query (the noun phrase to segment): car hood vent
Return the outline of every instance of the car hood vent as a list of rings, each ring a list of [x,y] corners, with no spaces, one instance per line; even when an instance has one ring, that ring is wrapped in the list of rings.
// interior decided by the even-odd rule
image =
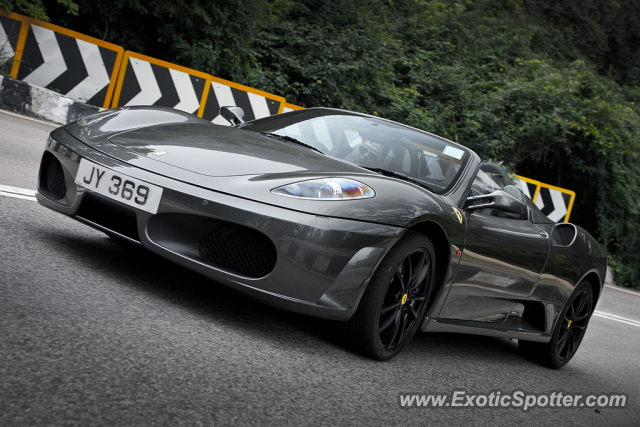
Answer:
[[[577,234],[577,230],[573,224],[565,223],[563,224],[559,224],[555,226],[552,232],[552,236],[553,244],[557,246],[570,246],[575,240]]]
[[[362,169],[328,157],[307,148],[261,135],[250,131],[203,123],[157,125],[125,132],[108,138],[110,142],[142,156],[183,169],[204,175],[218,177],[229,176],[295,172],[337,172],[341,173],[362,172]]]

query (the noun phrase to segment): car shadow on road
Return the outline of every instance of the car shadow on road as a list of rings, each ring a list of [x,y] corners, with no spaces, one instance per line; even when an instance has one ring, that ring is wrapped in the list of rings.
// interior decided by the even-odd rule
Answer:
[[[47,229],[40,237],[54,243],[60,251],[66,251],[75,261],[96,272],[111,283],[121,283],[138,289],[155,298],[167,301],[178,309],[197,313],[223,325],[241,329],[243,333],[270,339],[304,351],[311,346],[318,351],[318,340],[325,343],[323,351],[343,353],[352,357],[366,359],[353,351],[344,332],[344,323],[306,316],[266,305],[165,259],[139,246],[99,235],[89,239]],[[518,354],[516,341],[489,337],[449,333],[422,333],[418,332],[403,354],[419,355],[422,359],[441,354],[449,360],[460,358],[467,360],[471,351],[475,361],[501,361],[506,358],[512,363],[530,364]]]

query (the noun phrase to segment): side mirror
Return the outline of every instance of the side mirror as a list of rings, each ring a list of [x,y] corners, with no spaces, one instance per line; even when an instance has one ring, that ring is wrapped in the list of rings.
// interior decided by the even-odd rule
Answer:
[[[523,214],[526,208],[526,204],[511,194],[503,190],[497,190],[488,194],[476,196],[468,197],[466,202],[472,202],[478,200],[490,199],[490,201],[486,203],[468,205],[464,208],[471,210],[490,208],[498,209],[507,212],[517,214]]]
[[[219,109],[219,114],[225,119],[233,126],[237,126],[240,124],[245,122],[243,119],[244,115],[244,111],[240,107],[228,106],[224,106]]]

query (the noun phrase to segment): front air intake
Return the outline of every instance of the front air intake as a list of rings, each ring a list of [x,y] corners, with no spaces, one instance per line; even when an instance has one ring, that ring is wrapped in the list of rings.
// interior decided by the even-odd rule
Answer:
[[[576,233],[576,228],[571,224],[559,224],[554,227],[552,234],[553,239],[556,246],[570,246],[575,239]]]
[[[59,160],[55,156],[48,152],[46,152],[42,160],[42,165],[40,175],[40,191],[54,200],[59,200],[64,198],[66,194],[66,184],[63,170]]]
[[[246,227],[235,225],[228,225],[211,232],[201,239],[198,245],[198,251],[200,256],[215,266],[221,267],[244,276],[255,278],[264,277],[272,271],[276,264],[277,256],[275,247],[271,240],[260,232]]]

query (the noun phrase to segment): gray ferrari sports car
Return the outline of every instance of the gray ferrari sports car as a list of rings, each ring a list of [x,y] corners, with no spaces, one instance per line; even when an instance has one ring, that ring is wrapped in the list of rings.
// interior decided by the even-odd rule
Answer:
[[[516,175],[499,164],[483,162],[474,152],[461,145],[417,129],[369,115],[328,108],[311,108],[244,122],[242,109],[222,106],[220,113],[232,126],[220,126],[181,111],[163,108],[127,107],[104,111],[68,124],[52,131],[41,161],[37,198],[40,204],[82,222],[116,238],[138,244],[163,257],[268,304],[296,312],[344,322],[350,344],[369,357],[386,361],[401,352],[417,330],[456,332],[517,339],[524,355],[555,369],[567,363],[577,351],[603,287],[607,260],[599,245],[585,230],[572,224],[551,222],[523,193]]]

